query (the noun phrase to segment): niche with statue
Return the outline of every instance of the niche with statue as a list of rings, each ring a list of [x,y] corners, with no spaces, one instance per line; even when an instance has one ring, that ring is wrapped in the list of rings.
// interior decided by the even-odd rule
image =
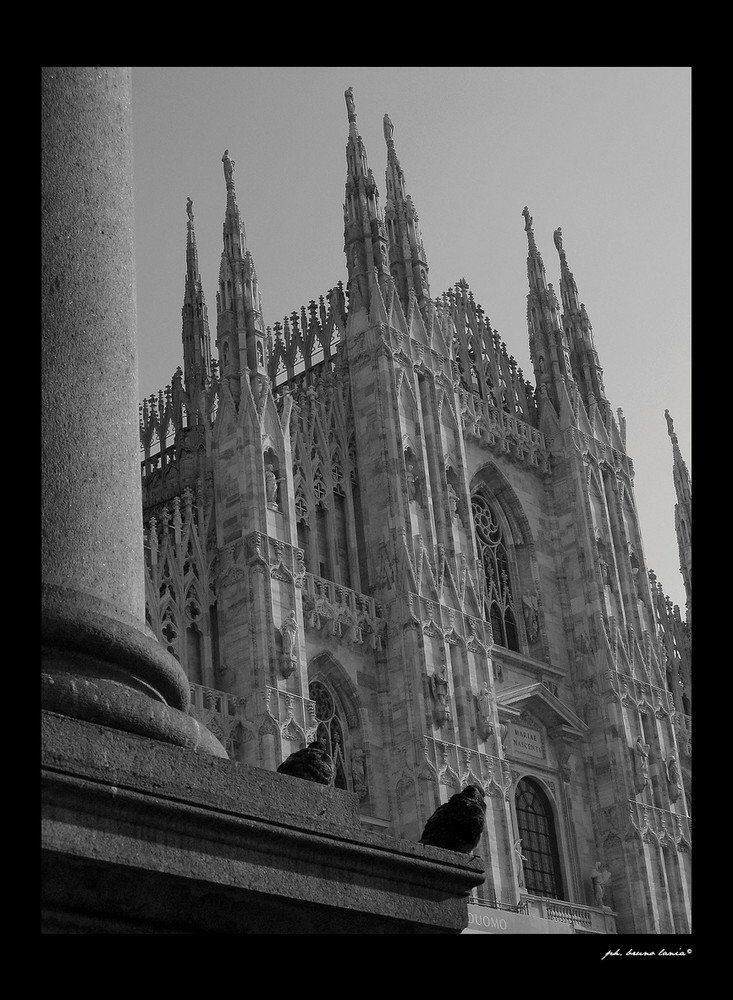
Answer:
[[[281,475],[279,458],[276,452],[271,448],[267,448],[263,454],[264,473],[266,497],[267,506],[273,510],[280,510],[279,498],[280,496],[280,487],[284,477]]]

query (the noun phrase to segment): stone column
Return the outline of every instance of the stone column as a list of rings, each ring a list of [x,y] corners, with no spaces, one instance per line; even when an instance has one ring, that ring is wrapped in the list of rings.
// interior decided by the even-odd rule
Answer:
[[[227,755],[216,739],[188,715],[189,686],[182,668],[146,627],[137,399],[135,271],[134,266],[130,71],[125,68],[89,67],[42,68],[42,549],[43,707],[53,712],[221,756]]]

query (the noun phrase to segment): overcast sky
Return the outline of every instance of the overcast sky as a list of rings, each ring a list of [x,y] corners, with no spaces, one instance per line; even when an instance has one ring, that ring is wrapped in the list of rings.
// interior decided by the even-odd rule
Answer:
[[[216,329],[216,292],[226,198],[221,157],[227,148],[233,161],[237,198],[260,283],[265,324],[271,326],[346,278],[343,221],[347,119],[344,90],[353,86],[358,125],[384,208],[386,148],[381,125],[386,112],[393,122],[395,146],[421,226],[433,297],[465,278],[493,326],[532,382],[526,319],[527,245],[522,208],[528,205],[549,281],[559,287],[559,263],[552,232],[561,226],[568,262],[590,318],[610,404],[624,411],[646,560],[671,598],[686,614],[674,524],[673,454],[663,411],[668,407],[691,475],[691,209],[691,70],[683,67],[135,67],[132,71],[139,376],[140,398],[165,386],[182,360],[181,317],[184,290],[187,197],[192,199],[199,259],[213,342]]]

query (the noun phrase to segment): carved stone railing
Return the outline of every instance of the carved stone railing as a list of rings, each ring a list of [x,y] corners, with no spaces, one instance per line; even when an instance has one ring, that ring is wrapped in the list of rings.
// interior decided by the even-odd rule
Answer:
[[[152,457],[166,451],[173,441],[178,430],[202,423],[214,424],[219,402],[218,364],[214,361],[205,386],[201,387],[197,396],[190,397],[183,383],[183,373],[179,366],[174,374],[169,385],[146,398],[139,405],[139,431],[143,470],[148,466]]]
[[[489,796],[507,799],[511,785],[511,773],[508,763],[502,759],[468,748],[428,736],[423,736],[425,756],[428,766],[434,774],[439,784],[445,784],[458,791],[468,783],[480,784]]]
[[[328,580],[306,573],[303,577],[303,607],[306,631],[327,629],[330,634],[341,640],[376,650],[381,648],[384,623],[382,606],[367,595],[361,594]]]
[[[615,667],[608,671],[603,680],[603,690],[613,695],[625,706],[647,714],[653,714],[658,718],[673,717],[675,713],[673,697],[670,691],[657,685],[630,677]],[[615,626],[615,619],[609,619]]]
[[[346,298],[341,282],[324,296],[320,296],[318,305],[312,299],[307,309],[302,306],[300,313],[294,312],[268,331],[269,346],[268,353],[268,373],[273,385],[279,387],[285,384],[294,384],[300,375],[309,373],[313,369],[327,367],[334,359],[345,330],[346,320]]]
[[[469,903],[479,906],[522,914],[529,915],[529,908],[526,900],[513,904],[497,900],[495,896],[485,897],[479,897],[475,895],[469,895]]]
[[[517,417],[481,400],[472,393],[464,392],[462,396],[462,426],[467,436],[476,440],[482,445],[509,455],[515,459],[541,471],[549,471],[549,453],[544,436],[539,430]]]
[[[642,803],[634,800],[629,800],[629,811],[631,824],[645,841],[652,841],[663,847],[674,846],[677,850],[685,852],[691,850],[692,821],[689,816]]]
[[[544,897],[522,894],[521,901],[526,907],[524,911],[528,916],[563,922],[572,925],[574,932],[616,933],[616,912],[608,908],[601,908]]]
[[[244,722],[244,700],[225,692],[190,683],[191,702],[189,713],[219,739],[232,759],[236,758],[244,736],[243,726]]]
[[[318,724],[315,701],[294,693],[267,685],[258,705],[260,717],[267,715],[273,722],[279,731],[281,738],[304,745],[314,738]]]
[[[245,740],[266,725],[270,732],[279,732],[281,738],[305,745],[314,736],[317,725],[315,701],[268,685],[251,699],[251,712],[245,716],[246,700],[226,692],[190,683],[191,703],[189,713],[219,739],[232,759],[237,759],[241,756],[240,749]]]
[[[564,924],[568,929],[566,933],[616,934],[616,912],[607,907],[601,908],[522,893],[518,902],[514,904],[497,901],[491,894],[482,896],[475,894],[469,895],[469,923],[481,930],[487,929],[493,933],[547,933],[547,924],[542,921],[552,921],[558,924]],[[487,915],[471,911],[471,907],[481,908]]]
[[[548,919],[558,920],[588,928],[592,927],[592,920],[591,915],[587,907],[583,907],[550,899],[545,900],[545,914]]]

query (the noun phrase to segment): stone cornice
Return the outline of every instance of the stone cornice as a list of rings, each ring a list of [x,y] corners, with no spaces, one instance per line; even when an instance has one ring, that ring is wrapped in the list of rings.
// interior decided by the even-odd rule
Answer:
[[[44,715],[42,852],[45,925],[50,929],[102,926],[109,922],[148,932],[296,933],[307,918],[309,933],[353,932],[460,933],[467,924],[467,893],[485,877],[481,860],[362,830],[356,794],[201,755],[54,715]]]

